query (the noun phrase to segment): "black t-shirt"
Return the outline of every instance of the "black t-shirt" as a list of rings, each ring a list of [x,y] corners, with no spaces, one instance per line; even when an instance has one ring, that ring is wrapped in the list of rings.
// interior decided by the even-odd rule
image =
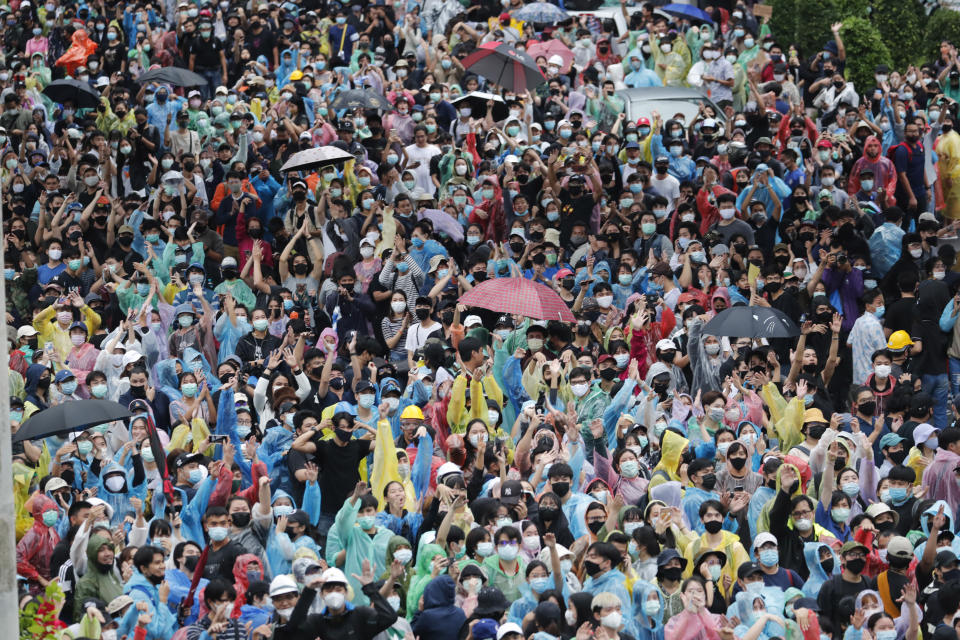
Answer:
[[[580,197],[574,198],[568,189],[564,188],[560,193],[561,235],[561,243],[566,244],[573,226],[577,224],[583,224],[590,228],[590,221],[595,203],[592,193],[585,189]]]
[[[318,434],[313,441],[317,448],[315,459],[321,470],[319,481],[322,497],[321,512],[328,515],[335,515],[360,480],[358,464],[370,453],[370,441],[353,439],[343,447],[338,446],[333,439],[321,440]]]
[[[236,559],[245,552],[239,546],[231,540],[230,542],[218,550],[214,550],[212,546],[209,549],[205,566],[204,565],[203,577],[209,580],[212,580],[218,577],[228,581],[234,580],[233,569]]]
[[[884,326],[894,332],[899,330],[903,330],[909,333],[913,328],[915,317],[915,307],[916,299],[912,297],[907,298],[902,298],[890,304],[886,309],[884,317]]]
[[[192,42],[190,48],[190,54],[195,56],[195,68],[206,69],[214,68],[215,69],[220,67],[220,54],[223,50],[223,44],[216,38],[212,37],[208,39],[197,37]]]
[[[247,46],[246,47],[254,59],[261,55],[263,55],[272,62],[273,50],[276,46],[275,36],[269,28],[263,27],[260,32],[255,34],[249,30],[246,33]]]

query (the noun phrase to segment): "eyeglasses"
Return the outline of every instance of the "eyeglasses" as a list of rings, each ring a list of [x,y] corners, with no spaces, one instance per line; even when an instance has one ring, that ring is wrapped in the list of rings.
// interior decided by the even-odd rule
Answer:
[[[795,511],[791,513],[791,516],[796,519],[799,518],[803,518],[811,516],[813,512],[810,510],[806,510],[802,511]]]

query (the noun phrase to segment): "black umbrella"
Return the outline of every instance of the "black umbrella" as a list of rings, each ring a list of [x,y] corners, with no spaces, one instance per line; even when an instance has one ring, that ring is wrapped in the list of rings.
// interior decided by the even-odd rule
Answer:
[[[334,100],[331,106],[334,110],[360,108],[365,109],[388,110],[394,108],[383,95],[379,94],[372,90],[368,89],[354,89],[341,92]]]
[[[706,335],[737,337],[764,338],[784,338],[799,336],[799,329],[793,321],[782,312],[774,308],[757,306],[735,306],[720,312],[702,328],[702,333]]]
[[[183,87],[192,87],[207,84],[207,79],[196,73],[184,68],[168,66],[149,70],[143,73],[136,79],[138,83],[143,84],[150,82],[161,82]]]
[[[494,94],[476,91],[474,91],[452,101],[452,103],[458,110],[465,106],[469,106],[471,110],[471,116],[479,120],[484,118],[487,112],[488,104],[492,101],[492,117],[494,121],[498,121],[506,119],[509,112],[505,103],[501,97]]]
[[[71,101],[78,108],[95,108],[100,102],[100,94],[87,83],[69,78],[52,81],[42,92],[55,103],[63,104]]]
[[[115,420],[129,418],[133,414],[119,403],[105,400],[92,399],[88,400],[69,401],[35,413],[23,423],[14,436],[12,441],[34,440],[55,435],[63,435]]]
[[[482,76],[490,82],[518,94],[530,90],[548,82],[532,57],[525,52],[516,50],[514,46],[499,42],[487,42],[476,49],[461,62],[467,70]]]

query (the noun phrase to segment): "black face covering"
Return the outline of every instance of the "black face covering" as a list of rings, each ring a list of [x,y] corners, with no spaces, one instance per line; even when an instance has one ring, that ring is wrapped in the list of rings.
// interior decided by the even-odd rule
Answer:
[[[746,457],[737,457],[735,458],[729,458],[729,462],[734,469],[738,471],[742,470],[746,464]]]
[[[329,387],[335,390],[340,390],[344,388],[345,384],[345,379],[338,377],[336,378],[331,378],[329,382]]]
[[[847,560],[845,564],[845,568],[852,573],[858,575],[864,570],[866,562],[865,558],[855,558],[857,559]]]
[[[716,485],[717,477],[714,473],[710,473],[703,476],[702,481],[702,485],[704,490],[708,491],[712,491]]]
[[[891,568],[900,570],[904,570],[908,568],[911,562],[911,558],[900,558],[902,557],[888,555],[887,560]]]
[[[834,466],[834,471],[838,471],[842,469],[846,466],[846,458],[839,457],[835,459]]]
[[[589,577],[595,576],[600,573],[602,569],[599,564],[591,561],[584,561],[584,567]],[[602,523],[600,523],[601,527],[602,529]],[[598,527],[597,531],[600,529]],[[593,532],[596,533],[596,531]]]
[[[877,406],[875,401],[868,401],[860,404],[859,407],[860,412],[867,416],[873,416],[876,410],[876,406]]]
[[[826,430],[826,425],[821,424],[818,424],[807,427],[807,431],[811,438],[818,440],[822,437]]]
[[[149,580],[149,582],[155,586],[158,586],[164,581],[165,577],[164,575],[157,576],[151,575],[144,576]]]
[[[888,452],[888,456],[891,460],[893,462],[898,465],[901,465],[907,456],[909,452],[904,449],[903,450],[892,452]]]
[[[587,526],[592,533],[597,534],[603,527],[605,523],[602,521],[589,522]]]
[[[693,451],[688,449],[683,452],[681,456],[682,462],[686,464],[690,464],[695,459],[695,455]]]
[[[818,363],[811,363],[802,365],[802,369],[804,373],[810,374],[814,374],[818,371],[819,367]]]
[[[662,361],[666,363],[672,363],[676,355],[676,350],[668,350],[660,353],[658,358]]]
[[[246,527],[249,523],[252,515],[248,512],[237,512],[232,514],[231,515],[231,519],[234,526],[238,528],[242,528]]]
[[[611,367],[600,370],[600,376],[603,380],[608,381],[614,380],[617,376],[617,372],[616,368]]]
[[[682,579],[682,569],[678,567],[672,567],[670,568],[663,568],[658,571],[658,577],[663,580],[672,581],[676,582]]]
[[[198,564],[199,560],[199,556],[188,556],[183,558],[184,568],[188,571],[193,572],[196,568]]]
[[[834,567],[834,559],[831,557],[821,561],[821,566],[822,568],[828,576],[832,574]]]
[[[552,482],[551,485],[554,493],[556,493],[561,499],[569,493],[569,482]]]
[[[145,387],[141,386],[130,386],[129,389],[132,396],[136,398],[146,398],[146,392]]]
[[[549,521],[555,521],[559,513],[559,509],[552,507],[540,507],[539,512],[542,520]]]
[[[430,310],[425,308],[418,308],[415,310],[415,314],[418,320],[422,321],[428,318],[430,314]]]
[[[722,528],[722,521],[712,520],[704,523],[704,527],[707,532],[714,535],[720,532]]]

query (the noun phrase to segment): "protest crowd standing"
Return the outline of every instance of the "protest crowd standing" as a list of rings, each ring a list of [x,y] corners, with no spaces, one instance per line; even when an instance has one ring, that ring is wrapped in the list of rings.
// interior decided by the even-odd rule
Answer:
[[[48,640],[953,640],[960,629],[960,337],[958,56],[946,38],[922,64],[891,64],[914,54],[892,41],[864,51],[864,15],[800,25],[804,37],[775,31],[783,9],[741,1],[701,4],[416,0],[217,0],[14,0],[0,7],[0,170],[10,403],[15,491],[21,638]],[[128,417],[88,421],[80,416],[109,408]],[[939,19],[953,8],[916,5]]]

